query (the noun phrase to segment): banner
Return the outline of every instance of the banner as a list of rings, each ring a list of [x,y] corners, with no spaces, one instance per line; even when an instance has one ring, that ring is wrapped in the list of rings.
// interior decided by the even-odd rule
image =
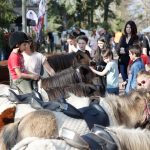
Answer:
[[[36,24],[38,23],[38,18],[36,13],[32,10],[28,10],[26,14],[26,18],[33,20],[35,20]]]
[[[42,41],[41,37],[42,39],[42,34],[41,36],[42,32],[41,31],[44,24],[44,17],[46,9],[46,4],[45,0],[41,0],[39,4],[38,20],[37,31],[38,29],[37,34],[37,41],[41,42]]]

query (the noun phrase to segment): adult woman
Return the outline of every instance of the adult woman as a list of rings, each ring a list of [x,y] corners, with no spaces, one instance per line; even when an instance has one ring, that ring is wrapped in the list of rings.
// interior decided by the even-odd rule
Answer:
[[[128,78],[127,69],[129,62],[130,59],[129,54],[129,47],[133,45],[133,43],[138,41],[137,30],[137,28],[135,22],[130,20],[130,21],[127,22],[124,29],[124,33],[121,38],[118,45],[117,50],[117,54],[118,52],[119,58],[118,63],[120,72],[122,76],[123,81],[126,81]]]
[[[52,67],[48,64],[46,57],[42,54],[38,52],[35,51],[36,47],[35,49],[35,44],[32,39],[33,38],[29,37],[29,41],[26,45],[26,48],[24,52],[22,53],[24,58],[24,63],[26,70],[30,71],[31,72],[39,75],[40,76],[43,69],[42,68],[43,66],[44,68],[49,75],[52,76],[56,73],[55,72]]]

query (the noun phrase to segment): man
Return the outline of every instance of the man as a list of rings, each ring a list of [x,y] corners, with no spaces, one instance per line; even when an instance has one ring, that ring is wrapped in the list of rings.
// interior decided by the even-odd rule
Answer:
[[[81,31],[79,27],[75,27],[75,32],[74,30],[73,34],[75,37],[76,39],[78,36],[85,35],[85,33]]]

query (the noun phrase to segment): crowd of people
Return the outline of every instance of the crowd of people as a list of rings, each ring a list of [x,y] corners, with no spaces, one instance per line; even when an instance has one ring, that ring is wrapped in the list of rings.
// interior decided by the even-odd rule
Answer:
[[[125,90],[125,94],[129,94],[133,90],[137,88],[137,74],[142,70],[149,70],[149,66],[150,62],[149,57],[149,37],[145,36],[142,41],[139,37],[137,33],[137,27],[134,21],[130,20],[125,25],[123,32],[119,31],[111,34],[106,30],[102,28],[98,30],[93,29],[92,33],[89,37],[77,27],[74,31],[69,34],[67,38],[67,52],[70,53],[74,52],[75,53],[80,50],[88,55],[91,59],[90,68],[93,72],[99,76],[103,76],[106,89],[106,93],[114,94],[119,95],[119,72],[121,76],[123,81],[121,85]],[[48,63],[45,56],[37,51],[36,43],[33,40],[33,39],[22,32],[14,32],[9,39],[9,44],[12,51],[9,57],[8,62],[8,66],[10,74],[12,78],[13,83],[18,89],[24,93],[29,93],[32,91],[31,82],[33,80],[39,80],[41,76],[41,72],[44,68],[50,76],[54,76],[55,72],[52,67]],[[49,37],[51,51],[53,51],[53,43],[54,39],[52,35],[52,32],[48,32],[47,36]]]

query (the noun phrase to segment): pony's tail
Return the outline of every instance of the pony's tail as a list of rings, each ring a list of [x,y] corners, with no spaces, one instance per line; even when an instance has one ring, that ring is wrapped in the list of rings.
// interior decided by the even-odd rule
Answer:
[[[20,121],[15,121],[17,122],[11,123],[5,126],[2,130],[0,136],[1,141],[2,139],[2,145],[3,145],[7,148],[5,149],[10,149],[16,144],[17,140],[18,128],[18,124],[19,126]]]

